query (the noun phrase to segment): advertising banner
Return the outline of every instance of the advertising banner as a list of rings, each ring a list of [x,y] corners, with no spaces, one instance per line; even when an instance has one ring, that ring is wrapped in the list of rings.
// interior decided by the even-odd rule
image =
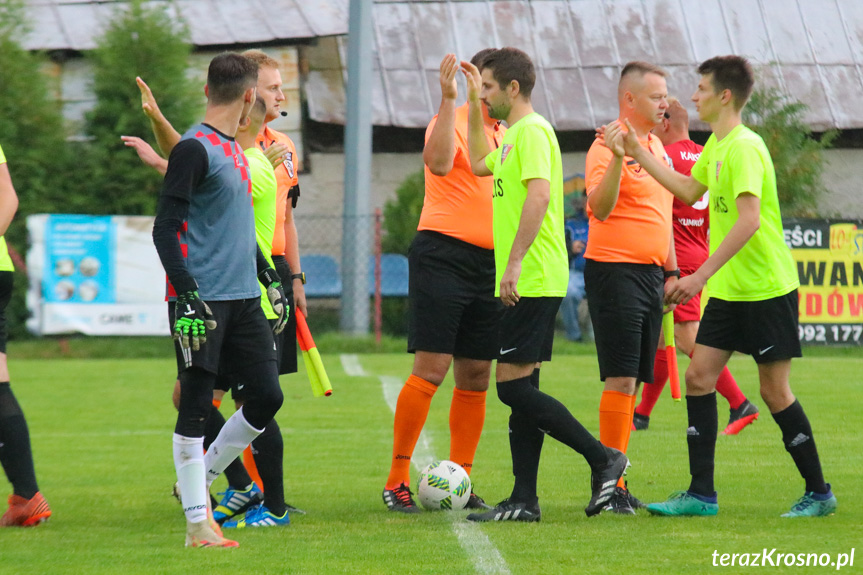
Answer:
[[[793,257],[796,263],[800,282],[800,340],[805,344],[863,344],[863,220],[840,220],[788,219],[783,222],[786,243],[791,247]]]
[[[169,333],[165,300],[165,275],[152,242],[153,217],[40,214],[27,217],[31,245],[26,258],[30,287],[27,298],[31,316],[27,324],[29,331],[38,334],[81,333],[91,335],[164,335]]]

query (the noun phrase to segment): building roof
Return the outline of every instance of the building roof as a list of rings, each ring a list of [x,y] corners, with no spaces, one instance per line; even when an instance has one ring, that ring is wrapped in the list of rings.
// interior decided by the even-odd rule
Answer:
[[[483,47],[512,45],[525,50],[537,64],[537,84],[533,96],[535,108],[559,130],[588,130],[617,117],[616,86],[620,70],[627,61],[639,59],[657,63],[669,71],[669,92],[687,103],[696,83],[696,64],[712,56],[733,53],[749,57],[761,71],[762,81],[779,88],[810,106],[804,120],[817,131],[828,128],[863,128],[863,99],[855,96],[863,90],[863,3],[858,0],[672,0],[374,0],[373,13],[375,46],[373,102],[374,125],[424,128],[438,106],[440,91],[437,76],[440,59],[449,51],[466,60]],[[195,45],[242,44],[346,34],[349,0],[177,0],[169,4],[187,18]],[[30,48],[87,50],[115,4],[82,0],[28,0],[28,7],[38,25],[25,44]],[[305,84],[311,119],[322,122],[345,123],[346,40],[338,39],[340,65],[309,71]],[[261,18],[262,13],[285,15]],[[693,129],[707,128],[694,121]]]
[[[347,33],[348,10],[349,0],[243,0],[151,0],[146,4],[163,5],[173,14],[180,14],[189,25],[192,42],[199,47],[218,45],[249,44],[289,40],[308,39]],[[126,3],[109,0],[26,0],[28,15],[33,25],[32,31],[23,42],[27,49],[87,51],[96,47],[96,40],[117,6]]]

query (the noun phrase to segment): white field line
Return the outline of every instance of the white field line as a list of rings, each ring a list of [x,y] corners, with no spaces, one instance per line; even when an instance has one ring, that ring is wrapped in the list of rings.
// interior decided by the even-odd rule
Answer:
[[[340,354],[340,359],[343,369],[348,376],[354,376],[359,377],[367,375],[362,366],[357,355],[355,354]]]
[[[474,564],[475,572],[484,575],[511,575],[509,568],[499,551],[480,528],[477,524],[462,520],[458,515],[452,514],[452,528],[461,546]],[[435,460],[434,453],[431,441],[427,433],[422,431],[412,459],[413,465],[419,472],[429,463]],[[384,398],[391,410],[395,412],[397,400],[403,384],[402,379],[392,376],[377,376],[381,382]],[[341,360],[346,372],[350,375],[347,368],[348,365],[366,375],[356,355],[342,355]]]

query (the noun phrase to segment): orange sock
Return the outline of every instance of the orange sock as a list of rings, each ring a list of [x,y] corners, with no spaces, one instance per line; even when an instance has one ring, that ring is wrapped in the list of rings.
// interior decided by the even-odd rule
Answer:
[[[410,469],[411,457],[427,417],[431,401],[438,387],[431,383],[419,377],[412,374],[407,380],[400,393],[395,410],[393,451],[391,467],[385,488],[392,489],[403,483],[410,484]]]
[[[614,391],[607,390],[602,393],[599,412],[600,441],[605,445],[619,450],[625,453],[627,449],[631,431],[632,420],[636,396]],[[623,488],[623,478],[617,484]]]
[[[449,419],[450,431],[450,460],[461,465],[470,475],[474,458],[483,427],[485,418],[487,391],[469,391],[456,388],[453,393]]]
[[[247,446],[243,453],[243,464],[247,472],[254,483],[256,483],[259,489],[264,490],[263,482],[258,472],[257,468],[251,448],[251,446]]]

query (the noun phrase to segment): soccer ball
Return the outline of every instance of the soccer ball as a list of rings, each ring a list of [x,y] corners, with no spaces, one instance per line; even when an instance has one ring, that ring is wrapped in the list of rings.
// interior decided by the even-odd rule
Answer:
[[[471,481],[463,467],[451,461],[444,460],[434,462],[426,467],[420,475],[417,489],[419,501],[428,510],[454,509],[463,509],[467,503],[471,493]]]

